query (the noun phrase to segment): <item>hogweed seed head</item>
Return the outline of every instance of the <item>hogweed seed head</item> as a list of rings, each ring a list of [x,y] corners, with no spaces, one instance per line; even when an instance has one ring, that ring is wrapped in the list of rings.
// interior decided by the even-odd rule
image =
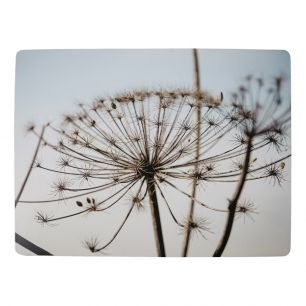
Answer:
[[[134,206],[138,211],[143,208],[145,200],[152,195],[152,185],[158,202],[167,207],[174,222],[181,227],[188,228],[206,238],[204,234],[210,231],[206,218],[194,217],[192,223],[182,225],[177,219],[172,209],[175,204],[169,194],[174,192],[185,199],[184,203],[192,199],[202,207],[217,212],[225,213],[227,209],[219,209],[202,202],[200,198],[193,197],[190,190],[182,190],[180,183],[204,182],[208,185],[212,182],[237,182],[244,169],[243,162],[249,140],[253,140],[251,150],[258,156],[270,146],[274,154],[282,154],[285,148],[283,144],[289,120],[287,114],[279,109],[278,98],[281,94],[283,80],[277,80],[271,90],[271,104],[263,105],[258,93],[265,86],[263,80],[248,76],[245,83],[232,95],[232,103],[228,103],[222,91],[217,97],[205,92],[195,92],[183,89],[167,90],[147,90],[143,89],[124,93],[109,97],[97,98],[91,105],[82,104],[78,113],[64,116],[63,125],[65,129],[56,128],[51,125],[47,128],[60,139],[56,145],[49,140],[46,146],[60,154],[57,164],[60,170],[43,167],[39,169],[53,172],[64,177],[56,180],[52,187],[54,194],[59,198],[53,201],[73,201],[73,206],[81,211],[57,218],[62,219],[75,216],[83,213],[104,211],[122,202],[131,194],[129,201],[131,209],[111,241],[115,238],[124,225]],[[280,155],[281,162],[272,162],[262,166],[255,164],[256,159],[253,155],[248,168],[247,180],[266,178],[280,184],[283,180],[283,171],[285,166]],[[236,214],[249,216],[256,212],[253,204],[246,202],[238,206]],[[83,242],[85,246],[93,253],[99,250],[97,238]],[[38,218],[40,222],[47,223],[50,218],[41,214]],[[201,107],[201,120],[197,123],[197,112]],[[194,157],[199,144],[199,161]],[[96,200],[95,194],[102,195],[101,200]],[[257,92],[252,92],[253,87],[257,87]],[[196,132],[199,127],[200,133],[199,137]],[[77,181],[80,186],[74,186]],[[82,200],[85,195],[86,203]]]

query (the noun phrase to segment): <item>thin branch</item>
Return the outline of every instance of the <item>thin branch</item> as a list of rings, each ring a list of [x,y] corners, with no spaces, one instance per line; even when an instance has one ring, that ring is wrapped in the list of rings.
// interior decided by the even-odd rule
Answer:
[[[240,181],[238,185],[232,200],[230,200],[230,203],[228,209],[229,210],[226,224],[223,235],[222,236],[218,246],[213,255],[213,257],[221,257],[229,239],[231,233],[234,220],[236,211],[236,208],[241,194],[245,183],[248,172],[251,154],[252,148],[252,143],[253,139],[254,131],[252,131],[249,136],[247,145],[247,149],[244,162],[243,169],[242,173],[241,174]]]
[[[34,155],[32,159],[32,161],[26,176],[24,180],[20,190],[15,200],[15,207],[16,207],[22,194],[26,184],[28,180],[32,170],[38,153],[45,129],[46,126],[44,125],[42,128],[42,130],[39,139]]]
[[[106,248],[107,247],[113,242],[124,226],[130,215],[135,205],[133,204],[129,210],[127,214],[122,222],[120,226],[108,243],[107,243],[103,246],[95,251],[95,252],[99,252]]]
[[[194,83],[196,98],[195,97],[197,110],[196,117],[197,126],[196,133],[196,137],[197,139],[196,144],[195,163],[194,167],[195,171],[198,167],[198,163],[200,154],[200,142],[201,126],[200,121],[201,123],[201,111],[199,95],[200,91],[200,74],[199,69],[198,54],[196,49],[193,49],[194,73]],[[194,207],[195,202],[194,199],[196,195],[197,183],[196,177],[193,182],[192,189],[192,195],[188,217],[188,225],[186,228],[185,237],[183,245],[183,249],[182,256],[186,257],[188,253],[189,244],[191,232],[191,223],[193,219]]]

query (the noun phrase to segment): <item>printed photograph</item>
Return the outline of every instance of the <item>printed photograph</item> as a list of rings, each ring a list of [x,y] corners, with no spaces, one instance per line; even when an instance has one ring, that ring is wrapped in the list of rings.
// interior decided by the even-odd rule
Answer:
[[[15,233],[16,251],[23,255],[73,256],[209,257],[276,256],[286,256],[290,251],[291,207],[291,100],[290,55],[285,50],[169,49],[86,49],[80,50],[21,50],[16,57],[15,117]]]

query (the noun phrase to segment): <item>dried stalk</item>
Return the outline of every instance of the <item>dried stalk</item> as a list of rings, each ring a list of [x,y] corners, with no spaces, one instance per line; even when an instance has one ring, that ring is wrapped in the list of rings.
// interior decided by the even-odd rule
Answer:
[[[251,154],[252,148],[252,142],[254,134],[253,130],[248,137],[247,148],[246,153],[244,161],[243,170],[241,174],[240,181],[238,185],[232,200],[230,200],[230,205],[229,203],[228,210],[229,210],[226,225],[221,239],[218,246],[213,255],[213,257],[221,257],[223,253],[229,239],[232,229],[235,216],[235,214],[238,202],[244,186],[248,172]]]
[[[15,207],[16,207],[22,194],[26,184],[28,180],[34,165],[39,149],[41,142],[42,141],[45,129],[45,124],[42,128],[42,130],[39,139],[34,155],[30,166],[26,176],[24,180],[20,190],[15,200]]]
[[[36,245],[28,240],[19,235],[19,234],[15,233],[15,242],[19,244],[25,248],[38,255],[52,255],[52,254],[41,248]],[[38,153],[41,142],[42,141],[45,129],[45,124],[42,129],[36,149],[30,166],[26,176],[24,180],[20,190],[15,200],[15,209],[17,205],[25,187],[30,175]]]
[[[148,193],[149,197],[152,216],[153,226],[154,233],[157,251],[158,256],[161,257],[166,257],[166,255],[163,236],[161,223],[159,210],[157,198],[156,194],[156,190],[154,180],[154,176],[152,175],[148,175],[147,179],[148,189]]]
[[[194,169],[197,171],[200,152],[200,145],[201,123],[201,111],[199,95],[200,91],[200,74],[199,69],[198,54],[196,49],[193,49],[192,52],[193,56],[194,70],[194,85],[196,97],[196,106],[197,110],[196,117],[196,124],[197,128],[196,133],[196,145],[195,162]],[[192,227],[191,226],[193,220],[194,208],[195,201],[194,200],[196,196],[197,182],[196,177],[193,181],[191,199],[186,231],[183,246],[183,252],[181,256],[186,257],[188,253],[189,244]]]

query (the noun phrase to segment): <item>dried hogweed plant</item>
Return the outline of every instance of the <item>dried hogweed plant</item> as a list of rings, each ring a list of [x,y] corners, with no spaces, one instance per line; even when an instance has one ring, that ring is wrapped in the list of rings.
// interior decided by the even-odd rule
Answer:
[[[286,139],[290,124],[290,109],[280,107],[284,99],[282,92],[284,78],[280,77],[275,78],[270,86],[265,85],[263,79],[248,76],[245,81],[231,97],[230,103],[224,101],[223,92],[216,96],[200,90],[199,81],[194,90],[142,90],[127,92],[111,97],[99,97],[90,105],[79,104],[79,110],[75,113],[65,115],[62,123],[58,125],[49,123],[43,128],[49,132],[48,138],[39,133],[34,126],[28,130],[36,135],[44,149],[54,151],[58,157],[57,167],[46,162],[37,162],[34,166],[37,171],[54,173],[58,178],[52,185],[53,198],[38,200],[18,200],[19,203],[68,203],[72,210],[70,214],[59,216],[49,215],[41,211],[37,212],[36,219],[41,224],[51,224],[57,221],[89,214],[98,214],[109,210],[123,202],[129,201],[129,207],[113,236],[103,244],[94,236],[82,244],[93,253],[98,253],[110,246],[122,230],[133,212],[150,206],[157,256],[166,256],[163,227],[160,214],[160,207],[164,206],[169,212],[169,216],[185,235],[181,254],[187,257],[190,238],[193,233],[206,239],[206,234],[212,232],[208,218],[196,216],[194,206],[219,214],[226,214],[226,222],[222,236],[213,256],[221,256],[227,244],[235,220],[241,216],[252,218],[258,212],[254,204],[241,198],[243,187],[248,181],[259,180],[267,180],[280,185],[284,179],[285,160],[291,156],[287,152]],[[209,183],[234,183],[233,197],[221,206],[214,203],[208,203],[198,189],[206,189]],[[274,160],[258,163],[256,157],[271,150],[275,150]],[[185,206],[189,214],[181,221],[174,213],[176,205]],[[174,203],[168,193],[174,193],[182,199]],[[182,184],[187,184],[188,188],[184,188]]]

